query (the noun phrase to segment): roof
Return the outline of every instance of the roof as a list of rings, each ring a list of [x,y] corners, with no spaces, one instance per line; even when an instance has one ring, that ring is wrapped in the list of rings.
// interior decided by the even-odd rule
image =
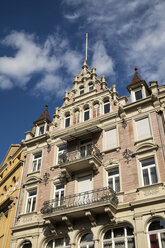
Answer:
[[[38,119],[35,121],[34,120],[34,124],[41,123],[44,121],[48,122],[49,124],[51,121],[51,120],[50,116],[48,112],[48,108],[47,110],[48,106],[46,103],[45,108],[45,109]]]
[[[133,78],[130,84],[131,85],[133,85],[142,80],[139,75],[138,72],[138,68],[135,67],[134,71],[135,69],[135,72]]]

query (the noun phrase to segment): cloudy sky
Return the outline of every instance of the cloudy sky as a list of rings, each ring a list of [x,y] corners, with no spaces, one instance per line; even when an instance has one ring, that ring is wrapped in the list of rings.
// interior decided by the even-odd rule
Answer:
[[[1,0],[0,13],[0,114],[1,123],[0,134],[0,162],[2,161],[10,145],[14,143],[19,143],[24,137],[24,132],[31,129],[34,121],[37,119],[44,109],[45,104],[48,103],[51,117],[56,106],[61,106],[63,99],[65,90],[71,89],[74,75],[80,73],[82,64],[85,57],[85,34],[87,31],[89,35],[88,48],[88,63],[89,67],[96,66],[98,77],[105,74],[109,86],[115,83],[120,95],[127,95],[126,86],[131,80],[134,73],[134,66],[138,67],[141,78],[147,81],[158,80],[160,84],[164,84],[165,45],[165,1],[161,0],[124,0],[120,1],[112,0],[19,0],[12,1],[8,0]]]

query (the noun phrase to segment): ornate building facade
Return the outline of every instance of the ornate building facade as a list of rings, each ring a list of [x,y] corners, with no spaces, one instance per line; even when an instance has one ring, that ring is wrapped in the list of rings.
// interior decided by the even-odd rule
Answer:
[[[22,147],[19,145],[14,145],[14,144],[10,146],[10,147],[0,167],[0,247],[6,248],[10,247],[11,235],[11,229],[14,224],[16,220],[15,218],[17,213],[17,203],[19,196],[19,189],[21,181],[23,165],[23,158]]]
[[[165,124],[164,120],[165,104],[165,86],[161,86],[155,81],[148,84],[139,77],[138,71],[135,67],[135,73],[131,82],[127,87],[130,95],[129,102],[126,96],[120,98],[114,84],[109,89],[104,76],[98,79],[95,68],[89,70],[85,60],[80,75],[75,76],[72,90],[65,92],[64,102],[62,106],[56,109],[51,122],[47,107],[39,118],[34,124],[32,131],[26,132],[26,139],[21,142],[24,147],[25,163],[21,188],[21,193],[16,224],[12,229],[12,248],[53,248],[57,247],[70,248],[135,248],[161,248],[165,247],[165,162]]]

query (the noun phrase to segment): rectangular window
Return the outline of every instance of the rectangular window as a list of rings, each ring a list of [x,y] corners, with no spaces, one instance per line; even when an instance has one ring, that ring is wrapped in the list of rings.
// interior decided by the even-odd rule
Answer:
[[[89,118],[89,109],[85,109],[87,110],[84,110],[84,121],[88,120]]]
[[[149,121],[148,117],[137,121],[136,122],[136,126],[137,136],[137,140],[139,140],[151,137],[151,133]]]
[[[36,199],[37,193],[37,189],[34,189],[28,192],[27,202],[26,209],[26,213],[29,213],[34,211],[36,206]]]
[[[110,101],[104,103],[104,114],[111,112],[110,111],[110,106],[109,102]]]
[[[135,91],[135,99],[136,101],[142,99],[142,90],[139,90]]]
[[[142,160],[141,162],[142,178],[143,183],[144,187],[146,185],[150,185],[158,182],[156,168],[155,162],[154,158],[149,158],[151,159]]]
[[[60,185],[56,185],[55,188],[55,196],[54,207],[58,206],[62,206],[64,202],[64,185],[62,184]]]
[[[106,151],[108,149],[110,149],[114,148],[118,146],[117,133],[117,129],[115,128],[110,130],[109,130],[105,132],[105,147]]]
[[[81,146],[80,147],[80,156],[81,158],[86,157],[92,155],[92,144],[85,144]]]
[[[83,87],[81,88],[80,89],[80,95],[84,94],[84,87]]]
[[[120,190],[120,182],[119,173],[119,169],[117,168],[114,169],[108,172],[108,186],[112,188],[114,191],[119,192]]]
[[[67,160],[67,146],[66,145],[64,146],[60,146],[58,149],[58,161],[57,159],[58,163],[58,164],[62,164],[66,162]]]
[[[32,169],[33,173],[35,171],[39,171],[41,166],[41,163],[42,153],[37,153],[39,154],[35,154],[33,157],[33,162]]]
[[[90,84],[89,87],[89,91],[92,91],[94,88],[93,84]]]

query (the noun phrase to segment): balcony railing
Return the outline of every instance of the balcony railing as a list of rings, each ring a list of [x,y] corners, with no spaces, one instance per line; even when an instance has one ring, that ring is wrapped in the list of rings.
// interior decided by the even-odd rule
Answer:
[[[58,159],[58,164],[63,164],[71,162],[79,159],[86,158],[90,156],[95,156],[99,158],[100,160],[102,157],[102,156],[99,149],[94,145],[91,144],[91,145],[86,146],[84,150],[83,148],[85,147],[80,147],[80,149],[79,150],[75,150],[71,152],[64,151],[62,154],[59,154]]]
[[[48,214],[52,213],[56,211],[70,209],[74,209],[79,208],[83,206],[89,206],[96,203],[111,203],[115,205],[117,205],[118,201],[116,194],[110,187],[105,187],[99,189],[88,191],[82,193],[70,195],[62,198],[59,200],[53,199],[55,200],[46,201],[44,202],[43,207],[41,210],[41,213],[44,214]]]

